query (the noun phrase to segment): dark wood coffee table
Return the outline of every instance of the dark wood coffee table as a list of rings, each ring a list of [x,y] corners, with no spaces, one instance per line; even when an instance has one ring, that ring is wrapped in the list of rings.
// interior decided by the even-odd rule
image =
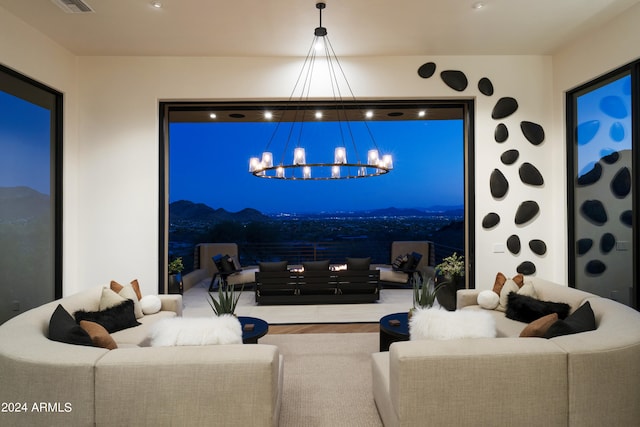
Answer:
[[[408,312],[402,312],[400,313],[395,313],[384,316],[380,320],[379,347],[381,351],[388,351],[390,346],[394,342],[403,341],[407,341],[410,339],[408,319]]]
[[[267,334],[268,330],[268,323],[261,319],[252,317],[244,316],[238,316],[238,320],[240,321],[242,328],[242,336],[244,344],[258,344],[258,339],[262,337]]]

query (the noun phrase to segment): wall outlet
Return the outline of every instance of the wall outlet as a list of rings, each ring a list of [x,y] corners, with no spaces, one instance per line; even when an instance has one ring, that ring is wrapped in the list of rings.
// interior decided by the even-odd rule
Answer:
[[[630,242],[628,241],[620,241],[616,242],[616,250],[619,251],[629,251],[630,249]]]

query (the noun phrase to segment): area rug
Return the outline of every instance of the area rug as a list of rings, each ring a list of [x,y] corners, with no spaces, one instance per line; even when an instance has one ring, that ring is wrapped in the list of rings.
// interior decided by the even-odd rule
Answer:
[[[387,314],[408,311],[412,305],[412,289],[381,289],[380,298],[377,303],[353,304],[292,305],[257,305],[253,289],[242,292],[235,314],[241,316],[248,316],[260,318],[272,324],[327,323],[374,323]],[[212,310],[208,302],[208,281],[204,281],[186,291],[183,296],[184,307],[183,312],[183,317],[199,317],[212,315]]]
[[[378,351],[379,337],[377,333],[347,333],[343,334],[307,334],[267,335],[259,340],[261,344],[277,345],[284,357],[284,382],[280,421],[280,427],[342,427],[373,427],[382,426],[374,401],[372,391],[371,354]]]

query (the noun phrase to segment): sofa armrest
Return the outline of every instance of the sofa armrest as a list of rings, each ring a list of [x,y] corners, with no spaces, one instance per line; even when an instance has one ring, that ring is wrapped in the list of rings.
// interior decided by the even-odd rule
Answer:
[[[183,286],[183,292],[185,292],[189,289],[206,279],[211,279],[211,275],[207,269],[201,268],[202,269],[197,269],[190,272],[182,276]]]
[[[183,303],[182,299],[182,295],[176,294],[160,294],[159,297],[161,301],[161,311],[170,311],[175,312],[178,316],[182,316]]]
[[[456,297],[456,306],[458,310],[464,307],[473,305],[477,305],[477,298],[480,291],[476,289],[461,289],[457,290]]]

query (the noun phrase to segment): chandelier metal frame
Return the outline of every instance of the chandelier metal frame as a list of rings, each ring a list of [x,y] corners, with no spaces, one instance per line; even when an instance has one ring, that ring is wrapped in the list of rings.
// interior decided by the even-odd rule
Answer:
[[[282,114],[261,157],[252,157],[249,162],[249,172],[260,178],[287,180],[331,180],[373,177],[386,174],[393,169],[393,161],[390,154],[381,155],[372,132],[367,122],[367,118],[364,111],[360,108],[360,117],[373,146],[368,150],[366,162],[361,160],[354,134],[354,130],[347,115],[347,103],[343,99],[337,75],[339,71],[350,95],[350,110],[357,104],[354,94],[328,37],[326,28],[322,26],[322,11],[327,5],[320,1],[316,6],[319,11],[319,25],[314,31],[314,37],[288,102],[298,101],[293,121],[289,123],[290,127],[279,163],[275,164],[273,153],[269,150],[286,114]],[[305,123],[305,116],[308,112],[308,100],[318,49],[324,53],[331,82],[331,88],[335,104],[340,137],[335,147],[333,162],[314,161],[307,163],[305,150],[302,144],[302,129]],[[297,140],[292,162],[285,162],[286,153],[294,138]],[[351,143],[352,152],[349,156],[355,155],[356,161],[347,161],[347,142]],[[297,124],[298,130],[294,131]]]

